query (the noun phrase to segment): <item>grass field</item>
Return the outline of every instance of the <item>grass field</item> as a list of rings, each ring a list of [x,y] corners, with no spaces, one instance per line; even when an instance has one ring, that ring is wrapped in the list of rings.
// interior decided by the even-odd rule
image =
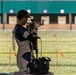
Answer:
[[[51,58],[50,67],[50,71],[55,73],[53,74],[56,75],[75,75],[76,73],[76,31],[38,31],[38,35],[42,38],[38,40],[39,58],[41,56],[41,52],[42,52],[42,56],[49,57]],[[17,44],[15,49],[16,49],[15,51],[14,49],[13,51],[12,42],[12,32],[10,31],[0,31],[0,72],[8,73],[11,72],[18,71],[18,69],[16,65],[16,57],[17,56],[13,55],[17,53],[17,46]],[[58,63],[58,67],[56,66]]]

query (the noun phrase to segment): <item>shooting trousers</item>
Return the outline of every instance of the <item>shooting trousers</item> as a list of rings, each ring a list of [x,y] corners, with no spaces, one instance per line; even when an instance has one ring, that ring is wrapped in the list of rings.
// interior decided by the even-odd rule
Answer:
[[[27,69],[27,65],[29,61],[32,57],[32,54],[30,50],[28,53],[28,50],[18,50],[17,57],[17,65],[19,69]],[[25,60],[22,56],[25,54],[26,55],[25,58]]]

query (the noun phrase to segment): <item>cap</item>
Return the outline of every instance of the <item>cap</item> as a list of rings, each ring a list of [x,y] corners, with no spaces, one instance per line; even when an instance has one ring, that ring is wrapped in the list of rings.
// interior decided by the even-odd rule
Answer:
[[[30,17],[29,13],[25,10],[20,10],[19,12],[18,10],[17,17],[18,19],[22,19],[24,17],[29,18]]]

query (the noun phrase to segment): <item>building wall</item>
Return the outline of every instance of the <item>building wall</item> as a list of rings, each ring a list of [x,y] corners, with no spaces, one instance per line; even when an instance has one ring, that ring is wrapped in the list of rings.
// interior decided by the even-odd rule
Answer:
[[[0,1],[0,13],[2,13],[3,11],[2,10],[2,6],[4,10],[4,14],[5,13],[10,13],[11,8],[14,12],[14,13],[18,13],[16,12],[21,9],[26,9],[26,10],[30,9],[32,14],[37,13],[37,14],[42,13],[43,13],[43,10],[48,10],[46,11],[50,14],[51,13],[56,13],[56,14],[61,12],[59,11],[63,9],[64,11],[64,13],[76,13],[76,1],[48,1],[50,0],[46,1],[35,1],[29,0],[31,1],[27,0],[29,1],[21,1],[23,0],[17,1],[10,1],[4,0],[6,1]],[[2,5],[3,3],[3,6]]]
[[[0,2],[0,14],[1,14],[3,10],[2,9],[2,4],[3,4],[1,0]]]
[[[58,0],[43,0],[45,1],[41,0],[18,0],[20,1],[16,0],[3,0],[1,1],[0,2],[0,9],[1,23],[5,22],[3,23],[9,24],[9,18],[11,15],[13,19],[13,16],[16,16],[16,13],[20,10],[22,9],[29,10],[27,9],[31,10],[31,16],[34,16],[35,21],[39,23],[41,22],[41,17],[44,16],[49,16],[49,24],[58,24],[58,16],[65,16],[66,18],[66,24],[69,24],[69,15],[71,12],[72,16],[72,20],[71,18],[73,25],[75,23],[76,9],[76,1],[74,1],[70,0],[72,1],[64,0],[65,1],[61,0],[56,1]],[[47,10],[47,13],[45,14],[44,15],[43,10]],[[14,13],[10,13],[10,10],[14,11],[12,12]],[[63,14],[61,14],[61,9],[63,12]]]

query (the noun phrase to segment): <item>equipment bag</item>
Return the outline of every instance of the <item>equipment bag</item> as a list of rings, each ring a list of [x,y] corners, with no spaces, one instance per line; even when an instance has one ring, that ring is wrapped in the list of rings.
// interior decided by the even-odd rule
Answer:
[[[41,75],[44,74],[48,74],[49,70],[49,61],[51,61],[51,59],[47,57],[41,57],[43,58],[33,59],[29,62],[28,67],[30,70],[31,75],[32,74],[36,74],[37,75],[37,74]]]

